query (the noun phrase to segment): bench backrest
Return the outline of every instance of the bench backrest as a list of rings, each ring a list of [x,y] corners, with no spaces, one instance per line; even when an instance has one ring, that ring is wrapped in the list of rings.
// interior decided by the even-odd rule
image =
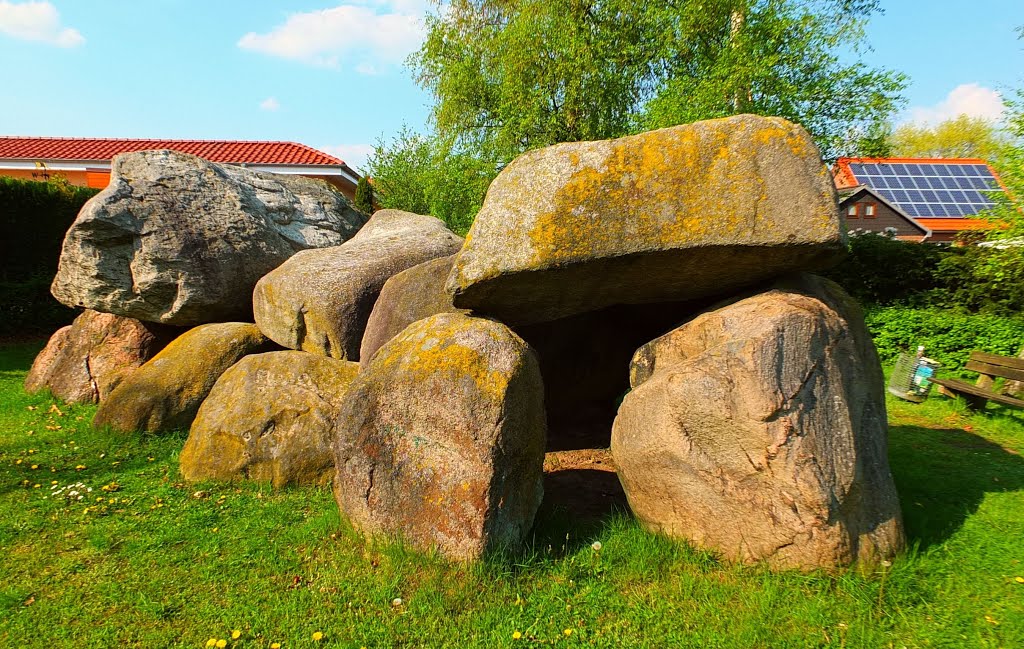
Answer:
[[[964,367],[968,370],[993,377],[1002,377],[1007,379],[1024,381],[1024,358],[1018,358],[1006,357],[974,350],[970,355],[969,360]]]

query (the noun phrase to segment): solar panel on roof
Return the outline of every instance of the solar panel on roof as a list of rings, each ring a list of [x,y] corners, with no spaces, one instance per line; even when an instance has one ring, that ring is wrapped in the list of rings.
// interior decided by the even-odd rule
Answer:
[[[850,163],[849,168],[860,183],[868,185],[884,198],[901,208],[910,216],[952,218],[970,217],[994,205],[996,193],[1002,191],[987,165],[978,163],[933,163],[929,162],[883,163]]]

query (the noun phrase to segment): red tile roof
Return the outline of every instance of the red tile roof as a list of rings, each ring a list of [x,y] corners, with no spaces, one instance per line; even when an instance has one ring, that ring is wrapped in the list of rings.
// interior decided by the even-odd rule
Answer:
[[[988,221],[980,219],[960,218],[918,218],[914,221],[935,232],[958,232],[964,230],[985,230],[993,227],[992,223]]]
[[[0,159],[106,161],[121,153],[155,149],[170,149],[199,156],[213,162],[239,164],[298,165],[345,165],[342,160],[301,144],[290,142],[260,141],[186,140],[83,138],[30,137],[0,136]]]

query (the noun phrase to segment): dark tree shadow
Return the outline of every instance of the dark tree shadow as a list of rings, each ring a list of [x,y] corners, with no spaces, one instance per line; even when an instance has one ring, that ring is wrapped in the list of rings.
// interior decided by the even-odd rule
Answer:
[[[891,427],[889,441],[891,468],[900,498],[909,544],[925,548],[944,541],[957,531],[968,517],[976,512],[985,494],[1024,489],[1024,457],[984,438],[961,429],[936,429],[905,425]]]

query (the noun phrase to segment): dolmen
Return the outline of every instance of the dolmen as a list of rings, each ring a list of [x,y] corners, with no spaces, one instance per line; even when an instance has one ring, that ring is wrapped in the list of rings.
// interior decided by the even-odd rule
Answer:
[[[605,419],[611,451],[630,508],[643,527],[737,561],[782,569],[825,570],[887,561],[905,546],[901,513],[887,458],[887,422],[880,365],[858,305],[835,284],[813,274],[840,261],[847,243],[831,177],[808,133],[786,120],[742,114],[605,141],[561,144],[525,153],[500,171],[464,241],[436,218],[389,209],[362,215],[326,183],[255,172],[168,151],[125,154],[114,161],[111,185],[87,203],[66,238],[52,293],[63,303],[88,309],[72,325],[56,333],[34,364],[25,388],[48,389],[61,398],[100,403],[93,425],[115,434],[188,430],[179,464],[186,480],[261,480],[274,485],[331,484],[339,510],[359,531],[460,560],[473,560],[524,544],[542,501],[544,452],[564,441],[564,422],[589,412]]]

